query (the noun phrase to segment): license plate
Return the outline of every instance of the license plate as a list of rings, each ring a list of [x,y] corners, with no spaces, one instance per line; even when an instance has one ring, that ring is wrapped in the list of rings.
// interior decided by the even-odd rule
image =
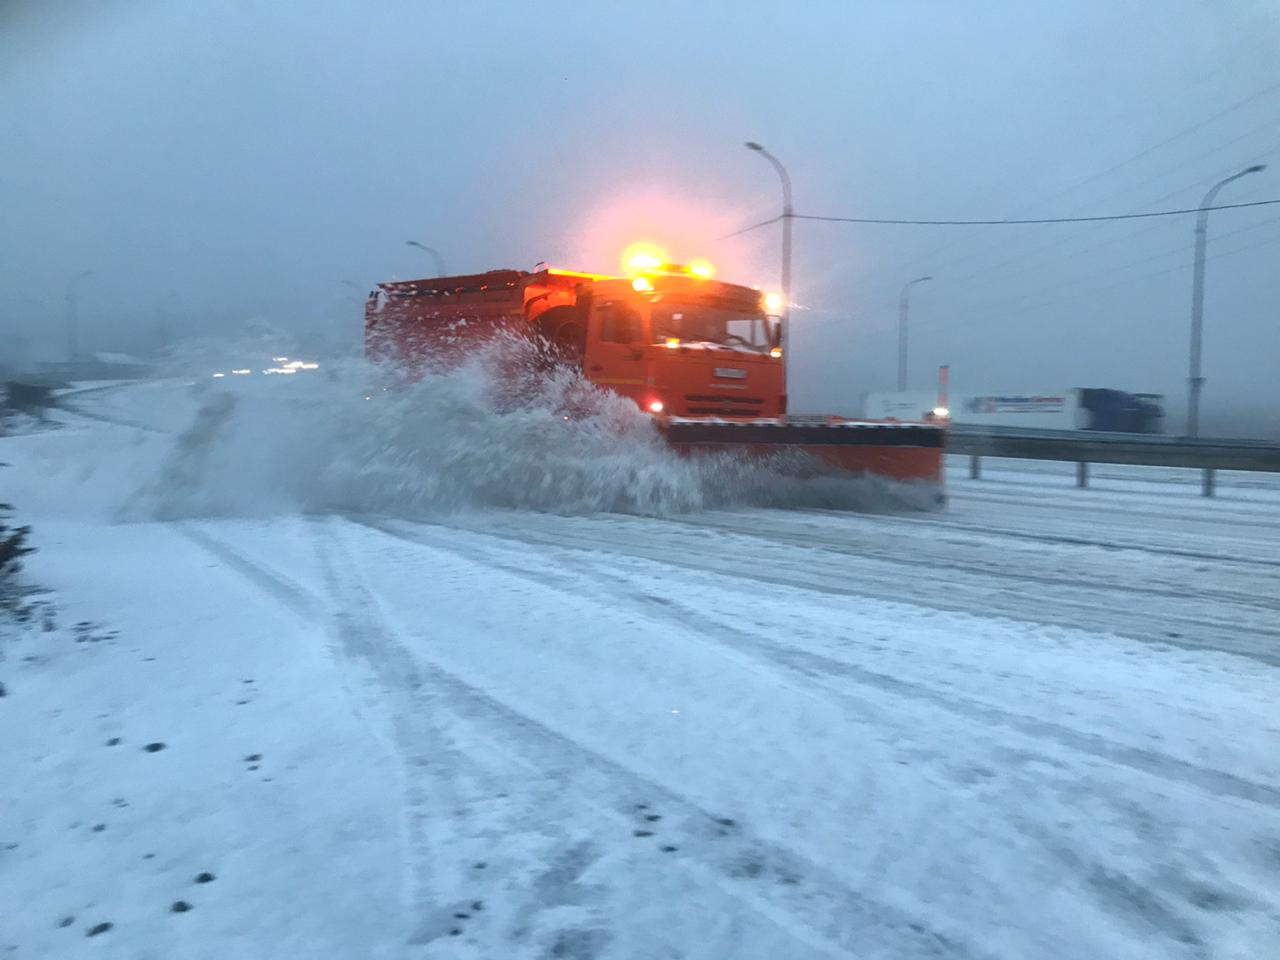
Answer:
[[[715,368],[714,373],[716,377],[726,379],[746,379],[746,370],[737,368]]]

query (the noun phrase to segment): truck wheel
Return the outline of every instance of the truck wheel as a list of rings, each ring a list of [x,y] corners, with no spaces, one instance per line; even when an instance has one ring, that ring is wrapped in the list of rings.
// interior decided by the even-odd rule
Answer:
[[[539,318],[538,324],[540,332],[552,349],[559,361],[572,365],[579,365],[584,351],[586,332],[578,310],[568,306],[561,306],[550,309]]]

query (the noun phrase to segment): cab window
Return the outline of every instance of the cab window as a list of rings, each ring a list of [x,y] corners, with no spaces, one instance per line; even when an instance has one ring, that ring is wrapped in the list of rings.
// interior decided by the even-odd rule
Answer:
[[[604,302],[599,307],[601,330],[600,337],[602,341],[618,343],[633,343],[639,340],[641,335],[641,315],[633,306],[620,301]]]

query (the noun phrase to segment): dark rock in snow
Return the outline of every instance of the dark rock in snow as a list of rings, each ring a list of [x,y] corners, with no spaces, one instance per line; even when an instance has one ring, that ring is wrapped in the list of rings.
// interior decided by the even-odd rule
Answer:
[[[194,882],[201,884],[211,882],[216,879],[214,874],[207,872],[202,872],[196,876]]]
[[[162,742],[153,742],[145,745],[143,749],[147,752],[153,753],[165,749],[166,745]]]
[[[148,853],[143,855],[143,859],[154,859],[155,855],[154,853]]]
[[[109,922],[103,922],[95,925],[86,931],[86,936],[91,937],[104,933],[112,929],[113,924]]]
[[[480,861],[473,864],[473,868],[478,870],[482,870],[487,867],[487,863],[483,861]]]
[[[262,755],[257,753],[253,753],[244,757],[244,762],[255,763],[262,759]]]
[[[633,830],[633,836],[640,837],[649,837],[653,836],[653,832],[651,831],[641,829]]]
[[[656,822],[661,820],[662,818],[660,814],[650,814],[645,817],[645,820],[649,822]]]
[[[4,697],[7,696],[7,691],[5,685],[0,681],[0,697]]]
[[[192,909],[192,905],[186,901],[178,900],[173,903],[170,908],[171,912],[179,913],[188,911]]]
[[[74,916],[67,916],[58,921],[57,927],[64,928],[71,926],[74,922]]]
[[[107,746],[113,746],[121,744],[121,738],[117,737],[111,737],[106,743]]]
[[[478,900],[471,903],[470,908],[473,912],[478,912],[482,910],[484,905],[482,901]]]
[[[673,845],[665,845],[661,847],[662,852],[676,852],[678,848]]]
[[[463,912],[456,912],[452,915],[456,919],[469,919],[470,914]]]
[[[462,932],[460,928],[452,928],[449,932],[449,936],[459,936]]]
[[[257,764],[253,764],[248,767],[248,770],[253,771],[259,770],[259,766]]]
[[[95,824],[92,828],[92,832],[103,832],[105,829],[105,824]]]

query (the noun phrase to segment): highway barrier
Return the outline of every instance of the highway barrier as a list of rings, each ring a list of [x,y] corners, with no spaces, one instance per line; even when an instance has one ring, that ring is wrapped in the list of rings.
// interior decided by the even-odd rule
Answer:
[[[1202,495],[1213,496],[1216,483],[1216,471],[1227,470],[1280,473],[1280,443],[1244,440],[1175,437],[1156,435],[982,427],[954,423],[948,430],[947,453],[970,456],[970,478],[980,478],[982,457],[1071,462],[1077,464],[1076,481],[1078,487],[1087,487],[1089,463],[1099,463],[1186,468],[1202,470]]]

